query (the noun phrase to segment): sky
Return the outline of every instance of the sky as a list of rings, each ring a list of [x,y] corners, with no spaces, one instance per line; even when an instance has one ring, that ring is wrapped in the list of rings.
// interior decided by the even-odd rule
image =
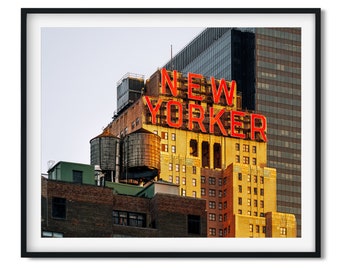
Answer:
[[[174,28],[107,28],[88,28],[44,27],[41,33],[41,65],[42,69],[41,92],[42,101],[41,108],[41,172],[46,173],[50,163],[64,161],[90,164],[90,140],[101,133],[104,127],[111,122],[113,114],[116,109],[116,83],[128,72],[144,75],[147,80],[158,68],[163,66],[171,58],[171,46],[173,54],[177,53],[205,28],[178,27]]]

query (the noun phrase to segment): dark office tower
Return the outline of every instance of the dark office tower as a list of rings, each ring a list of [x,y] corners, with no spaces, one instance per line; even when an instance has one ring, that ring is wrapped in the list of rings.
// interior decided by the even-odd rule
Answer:
[[[259,28],[255,29],[256,51],[256,111],[266,115],[268,124],[267,163],[269,167],[277,168],[277,210],[281,212],[286,212],[295,214],[297,222],[297,235],[301,237],[301,30],[294,28]]]
[[[254,29],[244,29],[240,30],[228,28],[207,28],[171,60],[164,67],[169,70],[174,69],[184,73],[189,72],[193,72],[201,74],[207,77],[212,76],[216,78],[223,78],[227,80],[235,80],[237,83],[237,91],[247,98],[242,98],[243,102],[243,109],[255,110],[255,61],[255,56],[254,52],[255,48],[255,38]]]
[[[229,80],[236,80],[238,91],[242,91],[242,109],[255,110],[267,116],[268,127],[267,132],[268,137],[267,160],[269,167],[277,168],[277,211],[295,214],[297,222],[297,236],[301,237],[301,30],[294,28],[207,28],[176,55],[164,66],[168,69],[175,69],[183,73],[192,72]]]

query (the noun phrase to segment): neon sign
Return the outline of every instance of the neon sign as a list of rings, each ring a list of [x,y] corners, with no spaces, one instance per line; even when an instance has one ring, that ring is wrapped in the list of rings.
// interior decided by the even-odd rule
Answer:
[[[226,109],[227,106],[233,106],[233,100],[236,90],[236,81],[227,82],[225,79],[216,80],[211,76],[209,86],[211,90],[212,99],[213,103],[221,105],[221,100],[222,94],[224,94],[226,106],[221,108],[217,110],[212,106],[205,108],[200,104],[204,101],[203,96],[195,94],[200,88],[200,84],[196,83],[204,78],[201,74],[188,73],[187,82],[187,97],[188,101],[197,101],[194,103],[183,103],[178,100],[179,91],[178,90],[178,75],[176,70],[173,71],[173,78],[171,79],[167,70],[163,68],[161,71],[161,93],[166,94],[170,92],[171,96],[178,99],[163,99],[160,97],[156,100],[148,96],[144,96],[148,108],[151,115],[151,120],[152,124],[157,124],[157,116],[160,112],[162,106],[165,106],[166,112],[166,124],[170,127],[177,128],[181,128],[185,127],[189,130],[194,130],[195,123],[201,132],[214,134],[216,125],[224,136],[228,136],[236,138],[245,139],[246,135],[242,130],[246,128],[245,119],[250,123],[248,129],[250,140],[258,140],[267,141],[266,132],[266,120],[265,116],[258,114]],[[170,115],[173,109],[177,112],[176,122]],[[184,113],[188,115],[187,121],[184,121]],[[228,119],[227,124],[221,119]],[[205,123],[209,122],[207,129]]]

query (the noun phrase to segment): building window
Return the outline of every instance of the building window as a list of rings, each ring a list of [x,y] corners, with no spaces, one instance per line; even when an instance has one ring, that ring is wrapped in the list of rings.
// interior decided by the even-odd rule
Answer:
[[[258,233],[260,232],[260,227],[261,226],[257,225],[255,227],[255,232]]]
[[[252,146],[252,153],[256,153],[256,146]]]
[[[243,144],[243,152],[249,152],[249,145]]]
[[[186,185],[186,178],[184,177],[182,177],[182,184],[185,185]]]
[[[153,133],[157,135],[158,135],[158,131],[156,130],[154,130]]]
[[[247,182],[251,182],[251,175],[248,174],[247,177]]]
[[[214,153],[213,152],[214,156],[214,168],[221,168],[221,145],[218,143],[214,143],[213,149]]]
[[[247,194],[251,194],[251,187],[247,187]]]
[[[48,237],[46,238],[63,238],[63,233],[53,232],[47,231],[43,231],[42,233],[42,237],[44,238]]]
[[[66,219],[66,200],[65,198],[53,197],[52,200],[52,216],[53,218]]]
[[[172,153],[176,153],[176,146],[174,145],[172,145],[171,148]]]
[[[257,207],[258,205],[258,201],[256,200],[254,200],[254,207]]]
[[[252,158],[252,165],[256,165],[257,163],[257,159],[256,158]]]
[[[249,224],[249,232],[253,232],[253,224]]]
[[[201,196],[205,196],[206,192],[205,194],[205,188],[201,188]]]
[[[209,228],[209,235],[211,236],[215,236],[216,234],[216,229],[214,228]]]
[[[235,156],[235,161],[236,163],[240,163],[240,156],[238,155]]]
[[[164,152],[168,152],[168,145],[166,144],[162,144],[161,146],[161,150]]]
[[[209,189],[209,196],[211,197],[215,197],[216,196],[216,192],[215,189]]]
[[[174,164],[170,163],[169,164],[169,171],[172,171],[173,170],[173,166],[172,165]]]
[[[221,210],[222,210],[222,203],[220,201],[218,204],[218,209]]]
[[[83,180],[83,172],[81,171],[74,170],[72,171],[73,183],[77,183],[81,184]]]
[[[209,177],[209,185],[215,185],[216,183],[216,179],[213,177]]]
[[[136,126],[138,126],[140,122],[140,120],[138,116],[136,119]]]
[[[238,180],[242,180],[242,173],[238,173]]]
[[[247,205],[250,206],[251,206],[251,199],[247,199]]]
[[[218,193],[218,197],[221,198],[222,198],[222,190],[219,190]]]
[[[188,215],[188,234],[200,234],[200,216],[196,215]]]
[[[146,221],[145,214],[133,213],[128,213],[128,226],[139,227],[146,227]]]
[[[264,226],[262,226],[262,232],[265,233],[266,233],[266,227]]]
[[[210,167],[210,158],[209,143],[205,141],[203,142],[202,143],[202,154],[201,159],[202,163],[202,167]]]
[[[185,174],[186,170],[186,165],[182,165],[182,172],[184,172]]]
[[[264,184],[264,177],[262,176],[260,176],[260,184]]]
[[[175,141],[176,139],[176,134],[174,133],[172,133],[171,136],[172,141]]]
[[[206,180],[205,176],[201,176],[201,183],[204,184],[205,182],[205,178]]]
[[[223,222],[223,217],[220,213],[219,216],[219,222]]]
[[[193,191],[192,194],[192,195],[195,199],[197,197],[196,192],[197,191]]]
[[[254,195],[257,195],[257,188],[254,188]]]
[[[198,157],[196,156],[198,156],[198,152],[197,141],[192,139],[190,141],[190,155]]]
[[[222,186],[222,179],[220,177],[218,180],[218,185],[221,186]]]
[[[113,224],[122,225],[127,226],[128,224],[128,213],[124,211],[113,211]]]
[[[237,143],[235,145],[235,150],[238,151],[240,150],[240,145],[241,144]]]
[[[260,208],[264,208],[264,201],[262,199],[260,202]]]
[[[178,172],[179,172],[179,164],[175,164],[175,171]]]
[[[180,180],[179,181],[179,176],[176,176],[176,184],[179,184]]]
[[[253,177],[253,182],[256,183],[257,183],[257,176],[255,174]]]
[[[238,185],[238,192],[241,193],[242,193],[242,185]]]
[[[287,228],[285,227],[280,227],[280,235],[282,236],[286,236],[287,234]]]
[[[215,209],[216,207],[216,202],[212,201],[209,201],[209,208],[211,209]]]
[[[197,170],[196,166],[193,166],[192,168],[193,172],[191,173],[196,174],[196,170]]]
[[[249,164],[249,157],[245,156],[243,156],[243,164]]]
[[[171,182],[173,182],[173,177],[171,176],[169,176],[169,182],[173,183]]]
[[[196,179],[193,178],[192,181],[192,186],[196,187],[197,184]]]
[[[167,140],[168,140],[168,132],[161,132],[161,138]]]
[[[182,189],[181,195],[184,196],[186,196],[186,190],[184,189]]]
[[[240,196],[238,199],[238,205],[242,205],[242,198]]]
[[[260,191],[260,195],[263,196],[264,196],[264,189],[261,188]]]
[[[247,215],[251,216],[251,211],[247,211]]]
[[[238,209],[238,214],[242,214],[242,210],[240,209]]]
[[[211,221],[215,221],[216,219],[216,214],[212,213],[209,213],[209,220]]]
[[[225,210],[227,207],[227,201],[224,201],[223,206]]]
[[[135,127],[135,123],[134,120],[131,124],[131,129],[132,131]]]

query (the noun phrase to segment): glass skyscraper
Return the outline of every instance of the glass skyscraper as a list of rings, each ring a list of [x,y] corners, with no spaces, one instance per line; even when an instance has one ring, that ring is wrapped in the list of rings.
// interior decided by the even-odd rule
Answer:
[[[295,214],[298,225],[298,236],[301,236],[301,30],[294,28],[259,28],[255,30],[256,50],[256,99],[255,103],[257,111],[266,115],[268,123],[268,144],[267,162],[268,166],[273,167],[277,169],[277,203],[278,211],[286,212]]]
[[[267,116],[268,129],[267,160],[269,167],[277,168],[277,211],[295,214],[297,222],[297,236],[301,236],[301,30],[296,28],[207,28],[168,62],[164,67],[170,70],[174,69],[183,73],[190,72],[236,81],[238,93],[242,96],[242,108],[250,111],[254,110]]]

